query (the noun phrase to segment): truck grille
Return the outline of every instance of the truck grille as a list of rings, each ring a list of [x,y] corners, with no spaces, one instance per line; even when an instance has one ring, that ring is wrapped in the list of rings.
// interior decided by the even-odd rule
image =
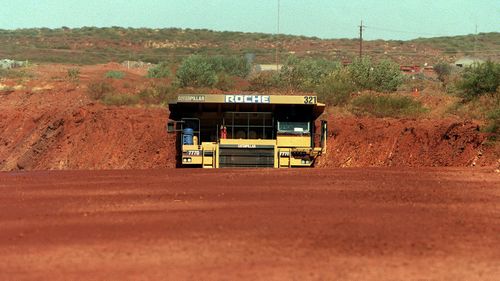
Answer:
[[[246,148],[222,147],[219,148],[219,168],[238,167],[253,167],[270,168],[274,167],[274,147],[270,148]]]

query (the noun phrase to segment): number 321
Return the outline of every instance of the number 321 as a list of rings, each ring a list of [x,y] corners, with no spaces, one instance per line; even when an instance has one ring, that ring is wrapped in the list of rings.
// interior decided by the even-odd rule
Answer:
[[[317,97],[315,96],[304,96],[304,104],[315,104],[317,100]]]

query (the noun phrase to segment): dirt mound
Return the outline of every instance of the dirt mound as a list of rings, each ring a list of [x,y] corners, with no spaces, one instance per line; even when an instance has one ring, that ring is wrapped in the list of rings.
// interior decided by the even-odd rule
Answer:
[[[37,117],[12,113],[2,113],[0,128],[4,133],[0,136],[0,170],[28,169],[118,169],[129,168],[138,169],[171,167],[175,166],[174,140],[166,132],[165,126],[168,114],[165,109],[115,108],[108,108],[98,105],[91,105],[60,113],[55,112],[45,113]]]
[[[327,157],[320,160],[319,166],[326,167],[352,167],[375,166],[473,166],[477,165],[484,166],[493,165],[497,160],[489,147],[483,145],[487,137],[480,132],[478,125],[470,121],[444,120],[406,120],[363,118],[332,118],[329,123],[330,130],[327,152]]]
[[[137,169],[175,167],[175,139],[167,134],[165,128],[168,112],[160,108],[129,108],[107,107],[95,103],[62,112],[54,110],[32,115],[14,111],[0,113],[0,129],[3,133],[0,137],[0,170],[27,169]],[[320,159],[317,166],[322,167],[406,166],[417,167],[442,166],[485,166],[494,165],[497,160],[484,144],[485,136],[479,130],[478,125],[471,122],[458,122],[454,120],[406,120],[362,118],[335,118],[330,121],[330,133],[326,156]]]
[[[129,168],[138,169],[171,167],[175,165],[174,141],[166,134],[165,125],[169,114],[165,108],[130,108],[108,107],[92,102],[87,95],[87,84],[92,81],[102,80],[108,70],[118,70],[125,73],[125,78],[111,81],[121,92],[133,92],[144,83],[145,69],[128,69],[116,64],[106,64],[80,67],[80,79],[76,82],[68,81],[66,77],[68,69],[75,67],[66,65],[42,65],[31,69],[35,77],[25,81],[7,80],[1,83],[19,87],[16,91],[0,92],[0,170],[31,169],[116,169]]]

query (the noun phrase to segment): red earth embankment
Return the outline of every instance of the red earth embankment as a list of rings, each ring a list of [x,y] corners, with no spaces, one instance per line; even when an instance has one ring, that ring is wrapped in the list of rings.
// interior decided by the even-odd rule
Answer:
[[[159,108],[131,108],[107,107],[96,104],[90,104],[61,111],[54,108],[46,108],[41,112],[13,109],[0,112],[0,170],[86,169],[141,169],[175,167],[175,139],[166,133],[165,124],[168,117],[167,110]],[[332,118],[329,123],[330,131],[327,154],[318,163],[319,167],[407,166],[418,167],[441,166],[485,166],[494,165],[497,160],[488,147],[484,145],[485,137],[475,123],[452,120],[406,120],[363,118]]]
[[[332,118],[329,123],[330,131],[326,158],[321,159],[319,166],[330,167],[395,166],[427,167],[436,166],[485,166],[494,165],[497,160],[493,152],[493,148],[485,145],[486,138],[485,134],[481,133],[478,125],[469,121],[459,121],[451,119],[446,120],[415,120],[393,119],[355,118]]]
[[[91,101],[87,94],[87,88],[90,83],[103,80],[107,71],[120,71],[126,74],[124,79],[107,79],[106,83],[112,84],[118,93],[136,92],[148,82],[144,79],[145,69],[128,69],[116,64],[108,64],[81,67],[64,65],[42,65],[29,70],[36,76],[25,81],[6,80],[2,82],[8,86],[17,87],[14,91],[0,91],[0,170],[90,169],[140,169],[173,167],[175,163],[173,150],[174,144],[172,138],[166,134],[165,126],[168,115],[166,108],[152,107],[107,107]],[[65,78],[71,66],[81,70],[78,81],[69,81]]]
[[[168,112],[164,109],[119,108],[108,108],[98,105],[90,105],[62,112],[52,111],[31,116],[20,112],[0,112],[0,128],[2,132],[0,139],[0,170],[35,169],[138,169],[174,167],[175,163],[174,141],[166,132],[165,126]]]

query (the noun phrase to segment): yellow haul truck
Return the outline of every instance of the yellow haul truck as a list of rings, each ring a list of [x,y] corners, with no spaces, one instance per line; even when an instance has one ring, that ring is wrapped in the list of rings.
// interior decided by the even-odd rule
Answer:
[[[327,126],[327,121],[315,122],[323,112],[326,105],[318,102],[316,96],[303,96],[251,94],[234,94],[212,95],[182,94],[174,101],[169,103],[170,117],[167,127],[168,132],[177,134],[177,158],[179,166],[211,168],[242,167],[263,167],[272,168],[307,167],[313,166],[317,157],[325,153],[326,148]]]

